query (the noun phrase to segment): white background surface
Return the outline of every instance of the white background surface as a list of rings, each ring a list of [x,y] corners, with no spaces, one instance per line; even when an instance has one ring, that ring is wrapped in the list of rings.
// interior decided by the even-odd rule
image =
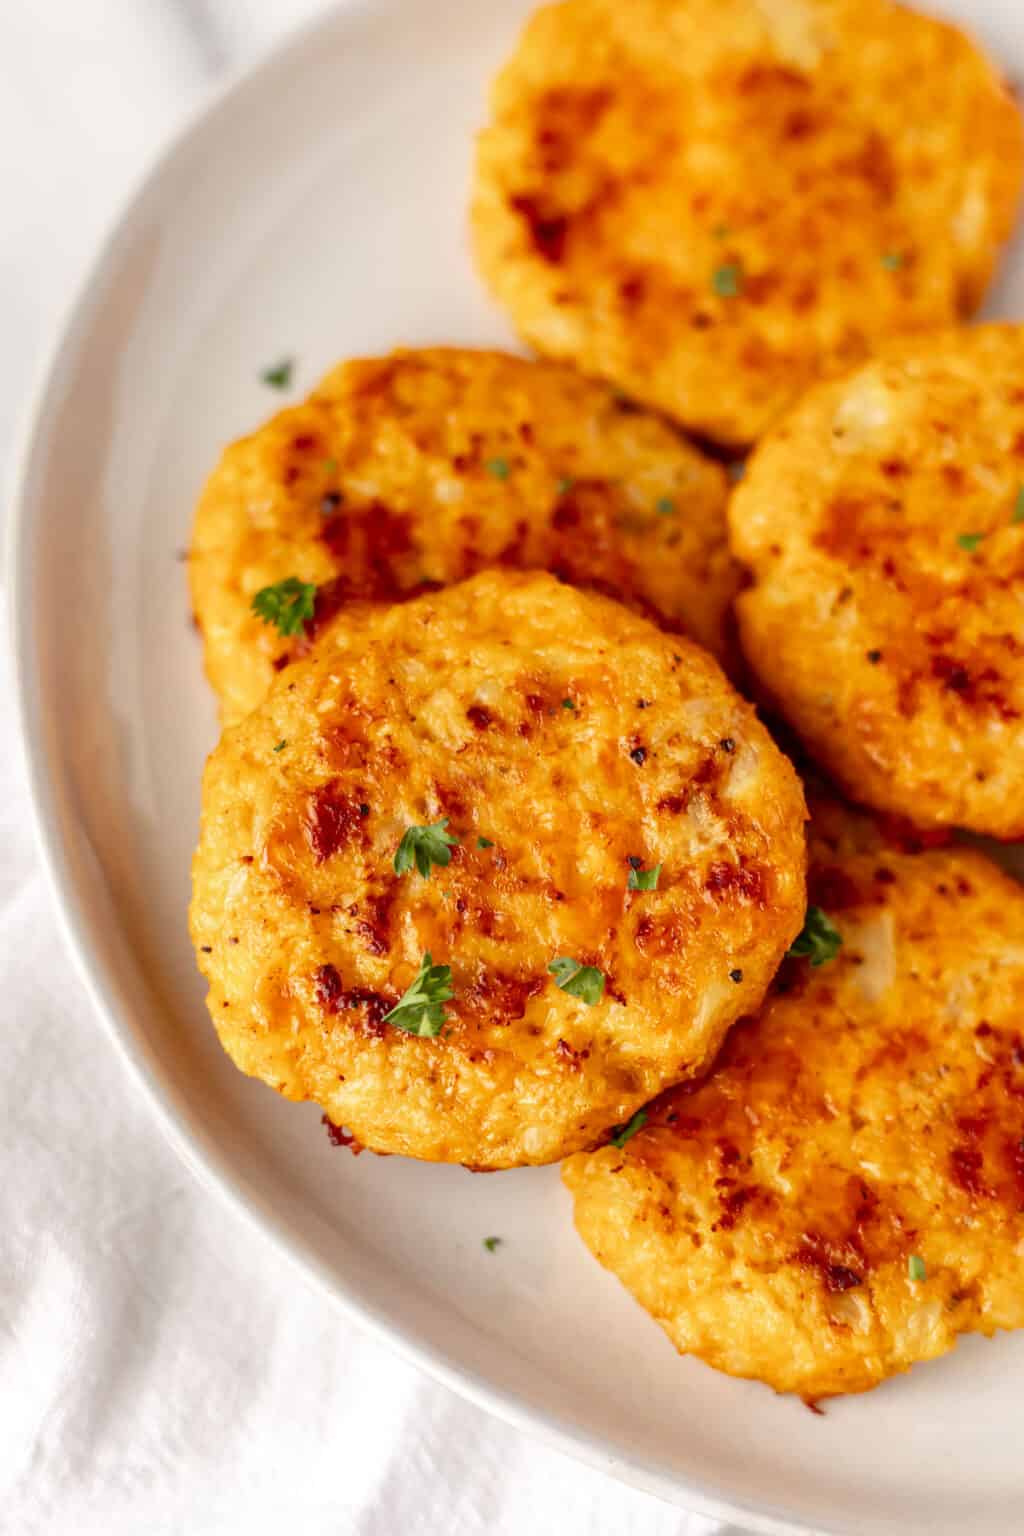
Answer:
[[[0,1530],[11,1535],[228,1536],[422,1533],[695,1536],[713,1529],[566,1461],[457,1400],[347,1325],[273,1254],[204,1195],[161,1143],[96,1026],[62,948],[35,859],[15,735],[6,651],[0,667],[0,1004],[6,1052],[0,1087]],[[321,3],[313,0],[5,0],[0,7],[0,336],[0,472],[9,470],[13,432],[48,336],[102,229],[154,150],[209,86]]]

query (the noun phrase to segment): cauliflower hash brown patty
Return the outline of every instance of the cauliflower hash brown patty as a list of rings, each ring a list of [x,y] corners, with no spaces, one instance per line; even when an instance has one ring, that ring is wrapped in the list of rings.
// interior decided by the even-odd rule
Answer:
[[[544,354],[573,362],[709,437],[732,444],[754,440],[823,371],[854,364],[888,334],[948,325],[978,306],[1015,215],[1021,181],[1022,133],[1019,110],[991,65],[961,31],[885,0],[569,0],[537,11],[492,89],[490,121],[479,139],[472,217],[478,266],[524,338]]]
[[[629,1144],[573,1157],[563,1175],[575,1198],[576,1226],[587,1245],[664,1328],[677,1348],[723,1371],[813,1398],[863,1390],[954,1347],[958,1334],[1024,1326],[1024,890],[985,858],[965,849],[908,853],[850,826],[833,837],[813,815],[809,898],[824,907],[843,938],[837,957],[817,967],[788,959],[760,1014],[734,1028],[709,1079],[662,1096]]]
[[[239,1067],[294,1099],[312,1099],[371,1150],[490,1168],[549,1162],[591,1143],[666,1086],[701,1070],[734,1020],[758,1004],[804,913],[804,799],[794,770],[707,654],[605,599],[561,585],[551,577],[497,571],[398,607],[349,610],[245,722],[227,730],[206,769],[190,924],[220,1041]],[[424,1039],[386,1018],[422,974],[429,955],[445,1010],[403,1017],[441,1031]],[[430,828],[437,858],[397,875],[393,856],[410,828]]]
[[[763,690],[852,797],[925,826],[960,825],[1007,840],[1024,834],[1024,328],[992,326],[896,343],[848,378],[820,385],[805,398],[755,453],[729,513],[734,551],[750,568],[754,583],[737,602],[741,640]]]
[[[566,581],[604,591],[671,628],[683,629],[723,660],[730,656],[730,607],[737,583],[725,530],[725,472],[682,439],[665,421],[630,409],[608,387],[584,380],[570,370],[494,352],[434,348],[342,364],[311,395],[228,448],[199,500],[189,561],[194,609],[205,639],[207,671],[228,720],[240,719],[264,697],[278,668],[308,648],[310,636],[339,606],[357,599],[393,601],[462,579],[487,566],[549,569]],[[290,577],[317,586],[315,621],[298,635],[287,639],[252,613],[254,593]]]

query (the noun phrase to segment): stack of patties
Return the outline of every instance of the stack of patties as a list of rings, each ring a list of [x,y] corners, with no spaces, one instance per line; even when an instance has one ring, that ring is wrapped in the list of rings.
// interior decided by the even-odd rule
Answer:
[[[1024,1323],[1024,890],[978,852],[924,846],[960,827],[1002,838],[1024,837],[1024,333],[1012,327],[949,330],[978,305],[1014,216],[1023,165],[1020,116],[990,64],[960,32],[883,0],[634,0],[567,0],[537,13],[498,79],[478,158],[472,217],[481,270],[542,362],[467,350],[406,351],[341,365],[307,398],[227,450],[200,499],[190,560],[194,604],[226,729],[206,771],[191,923],[214,1024],[233,1061],[289,1098],[314,1100],[341,1139],[378,1151],[495,1170],[565,1158],[581,1235],[686,1352],[808,1397],[862,1389],[950,1347],[958,1333]],[[816,799],[808,905],[803,793],[795,770],[736,687],[746,683],[846,793],[885,819]],[[732,501],[724,459],[760,439]]]
[[[952,1348],[959,1334],[1024,1326],[1024,890],[979,853],[965,849],[910,850],[853,813],[828,805],[815,808],[811,829],[810,920],[796,955],[785,962],[762,1009],[732,1031],[710,1077],[660,1097],[627,1144],[579,1154],[564,1165],[579,1232],[598,1259],[617,1274],[678,1347],[731,1374],[754,1378],[809,1399],[862,1390]]]
[[[1022,122],[1007,89],[984,56],[956,29],[884,0],[573,0],[537,11],[491,91],[491,121],[480,138],[471,218],[481,271],[526,341],[540,351],[602,377],[704,436],[726,443],[752,443],[820,374],[850,367],[891,334],[944,326],[970,315],[981,302],[1000,248],[1012,229],[1020,187]]]

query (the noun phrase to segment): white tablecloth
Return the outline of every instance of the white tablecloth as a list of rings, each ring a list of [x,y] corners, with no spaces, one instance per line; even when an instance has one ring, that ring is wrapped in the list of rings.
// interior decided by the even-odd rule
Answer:
[[[359,1333],[196,1185],[160,1141],[93,1018],[59,939],[33,846],[15,734],[9,661],[0,647],[0,1002],[4,1047],[0,1115],[0,1528],[6,1536],[327,1536],[434,1536],[630,1536],[697,1536],[717,1528],[610,1482],[488,1418]],[[13,433],[49,332],[101,229],[157,144],[221,73],[235,67],[322,0],[1,0],[0,22],[0,472],[9,469]]]

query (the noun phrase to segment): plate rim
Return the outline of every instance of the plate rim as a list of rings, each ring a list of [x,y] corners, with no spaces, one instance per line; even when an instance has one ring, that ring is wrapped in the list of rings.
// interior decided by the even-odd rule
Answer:
[[[204,91],[146,157],[106,217],[39,350],[32,384],[13,436],[7,483],[8,520],[3,561],[8,599],[7,632],[12,662],[18,745],[29,801],[32,832],[57,929],[96,1020],[168,1145],[198,1183],[283,1258],[351,1323],[447,1388],[517,1430],[630,1487],[697,1516],[741,1524],[756,1536],[823,1536],[823,1527],[799,1517],[757,1508],[646,1461],[642,1455],[610,1449],[609,1442],[553,1410],[534,1406],[514,1388],[497,1384],[427,1337],[424,1326],[397,1320],[387,1309],[353,1293],[339,1274],[318,1256],[286,1217],[228,1167],[214,1140],[189,1127],[174,1090],[139,1034],[130,1009],[117,998],[117,985],[92,941],[90,919],[60,824],[61,778],[46,749],[40,716],[41,683],[34,651],[30,594],[33,571],[32,486],[43,474],[47,428],[58,398],[63,361],[85,334],[118,251],[147,196],[171,172],[179,156],[204,135],[216,113],[259,85],[261,78],[335,28],[345,13],[373,12],[379,0],[329,0],[325,6],[285,30]],[[409,6],[418,0],[391,0]]]

